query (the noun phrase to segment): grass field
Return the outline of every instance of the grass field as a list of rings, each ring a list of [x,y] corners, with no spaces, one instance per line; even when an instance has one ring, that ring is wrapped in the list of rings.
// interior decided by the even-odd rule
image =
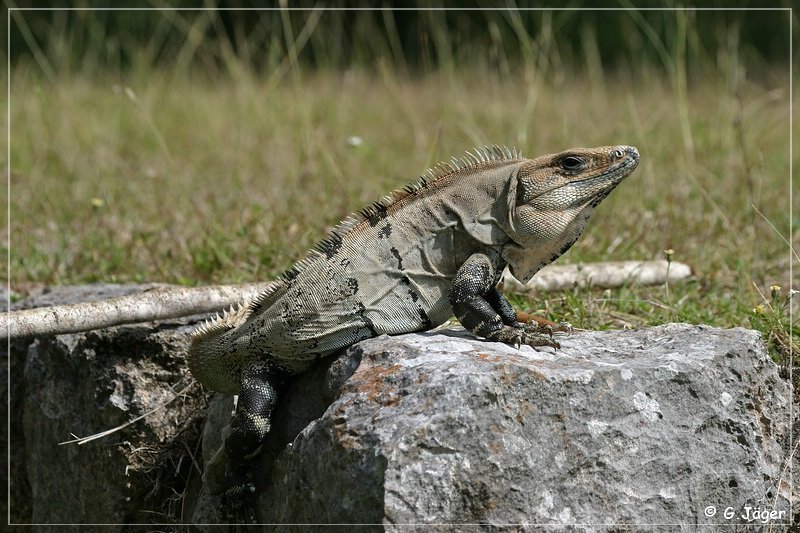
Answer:
[[[695,280],[665,288],[628,287],[610,291],[580,289],[518,304],[589,329],[679,321],[726,326],[756,326],[779,334],[778,345],[788,342],[789,319],[780,307],[797,281],[790,278],[790,233],[798,250],[798,209],[790,220],[789,81],[787,69],[766,66],[756,75],[745,77],[732,60],[691,72],[676,62],[671,72],[646,67],[605,72],[600,67],[570,70],[531,58],[530,63],[494,66],[478,61],[465,69],[452,66],[413,76],[382,62],[372,68],[310,69],[289,65],[270,74],[255,74],[239,64],[217,73],[151,68],[124,74],[60,72],[45,77],[36,63],[17,63],[11,73],[11,187],[10,268],[12,289],[22,292],[31,285],[155,281],[193,285],[261,280],[275,278],[341,218],[388,192],[415,179],[436,162],[482,144],[507,144],[531,157],[576,146],[634,144],[642,155],[641,167],[600,206],[580,241],[559,262],[663,258],[665,249],[696,270]],[[782,287],[772,299],[771,285]]]

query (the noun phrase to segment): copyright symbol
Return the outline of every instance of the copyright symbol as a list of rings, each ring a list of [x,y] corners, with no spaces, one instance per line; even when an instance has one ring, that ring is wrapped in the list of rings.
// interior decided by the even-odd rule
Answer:
[[[708,506],[704,509],[704,513],[706,517],[714,517],[717,511],[716,507],[712,506]]]

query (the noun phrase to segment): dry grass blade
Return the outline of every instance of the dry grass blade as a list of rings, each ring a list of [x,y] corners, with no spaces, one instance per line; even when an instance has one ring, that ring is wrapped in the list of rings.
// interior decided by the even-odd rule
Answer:
[[[141,415],[130,420],[125,423],[110,429],[85,437],[76,438],[58,443],[59,445],[74,444],[82,445],[95,440],[111,435],[163,409],[173,401],[186,393],[192,386],[197,386],[196,382],[193,381],[177,393],[173,397]]]

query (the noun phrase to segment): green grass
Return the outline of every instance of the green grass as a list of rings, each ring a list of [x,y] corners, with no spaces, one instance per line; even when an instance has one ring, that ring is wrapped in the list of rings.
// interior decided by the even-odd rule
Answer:
[[[517,302],[588,328],[654,324],[673,320],[727,326],[764,325],[753,312],[775,284],[783,287],[783,298],[795,280],[789,278],[789,234],[797,235],[800,218],[789,219],[788,72],[765,65],[758,77],[744,79],[730,60],[717,67],[687,72],[685,64],[665,58],[666,71],[646,65],[605,73],[598,64],[588,70],[560,68],[531,46],[527,63],[475,61],[467,69],[449,65],[413,76],[384,62],[373,68],[311,69],[290,65],[279,77],[255,73],[233,62],[223,72],[139,67],[127,73],[54,71],[54,76],[43,76],[35,62],[18,61],[11,74],[12,108],[10,227],[12,289],[23,291],[32,284],[161,281],[193,285],[273,279],[347,214],[420,176],[429,166],[478,145],[495,143],[517,146],[529,157],[577,146],[633,143],[642,153],[641,167],[601,205],[580,241],[559,262],[662,258],[666,249],[674,250],[673,260],[689,263],[697,273],[693,281],[655,288],[627,287],[607,292],[583,289],[545,295],[540,302]],[[348,141],[355,135],[364,140],[358,147]]]

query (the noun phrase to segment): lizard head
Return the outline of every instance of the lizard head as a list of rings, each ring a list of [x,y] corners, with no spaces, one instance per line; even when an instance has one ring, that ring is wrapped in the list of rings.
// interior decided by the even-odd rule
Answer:
[[[523,283],[527,282],[538,270],[561,255],[577,240],[594,209],[617,185],[635,169],[639,161],[639,152],[633,146],[610,146],[589,149],[579,148],[526,161],[511,179],[508,197],[508,217],[505,229],[512,241],[502,249],[503,257],[508,264],[512,274]]]

